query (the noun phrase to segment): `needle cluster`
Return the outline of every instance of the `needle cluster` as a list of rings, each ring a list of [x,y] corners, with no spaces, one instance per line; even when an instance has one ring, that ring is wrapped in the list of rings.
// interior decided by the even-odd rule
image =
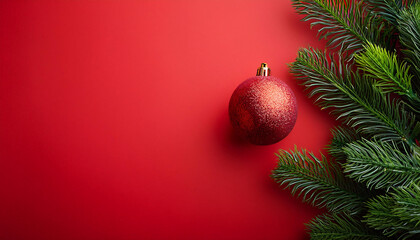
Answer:
[[[328,155],[319,157],[305,150],[278,151],[278,167],[271,172],[273,179],[304,201],[314,206],[326,209],[326,213],[313,219],[308,225],[308,230],[312,239],[420,239],[420,96],[420,2],[413,0],[291,0],[297,12],[305,16],[303,20],[319,27],[319,38],[328,40],[326,49],[320,50],[309,47],[300,49],[294,62],[290,64],[290,71],[305,88],[309,95],[321,108],[330,112],[341,124],[332,129],[332,139],[327,147]]]

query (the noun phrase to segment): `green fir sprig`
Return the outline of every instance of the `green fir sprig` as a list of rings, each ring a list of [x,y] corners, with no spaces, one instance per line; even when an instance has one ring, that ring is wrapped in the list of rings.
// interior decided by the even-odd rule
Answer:
[[[375,85],[381,89],[385,93],[394,92],[401,95],[405,95],[414,94],[411,85],[411,80],[413,76],[409,72],[410,65],[405,62],[398,62],[396,53],[391,53],[385,49],[369,42],[365,47],[365,51],[356,56],[355,60],[361,70],[365,71],[365,74],[377,80]]]
[[[404,142],[410,145],[414,145],[412,131],[415,123],[414,114],[404,110],[401,101],[397,99],[392,99],[389,95],[385,95],[372,85],[372,80],[367,76],[351,70],[352,66],[344,63],[342,60],[335,60],[338,56],[310,48],[299,50],[298,55],[295,62],[290,65],[290,70],[296,77],[309,91],[309,97],[315,97],[315,102],[324,109],[333,108],[331,112],[338,120],[342,120],[346,125],[365,135],[385,141],[397,141]]]
[[[319,36],[328,40],[327,49],[323,51],[310,48],[299,49],[295,63],[290,64],[290,71],[305,88],[321,109],[330,111],[343,125],[332,129],[332,139],[327,148],[329,156],[317,158],[313,153],[302,150],[287,151],[281,150],[277,154],[279,161],[272,175],[275,181],[289,189],[304,201],[320,208],[324,208],[329,212],[313,219],[307,226],[311,239],[420,239],[420,149],[419,145],[420,125],[420,3],[416,0],[291,0],[297,12],[305,15],[303,21],[310,21],[312,26],[319,26]]]
[[[279,159],[278,166],[273,172],[273,178],[279,183],[287,188],[291,189],[292,194],[302,198],[303,201],[320,208],[325,207],[332,212],[341,212],[345,211],[351,215],[360,213],[362,209],[363,203],[369,196],[367,191],[349,178],[345,177],[339,165],[335,163],[328,163],[324,156],[320,160],[311,153],[307,153],[305,149],[300,151],[296,150],[290,152],[284,151],[280,151],[278,155]]]
[[[420,89],[420,54],[420,2],[416,3],[418,4],[414,4],[410,7],[402,10],[398,24],[398,28],[400,35],[400,41],[403,46],[402,51],[405,55],[405,58],[410,62],[413,67],[413,72],[417,81],[415,82],[415,86],[418,92]],[[420,108],[420,106],[416,107]]]
[[[365,216],[365,222],[374,229],[382,231],[385,236],[396,236],[402,239],[408,239],[411,237],[418,239],[420,232],[420,189],[419,185],[413,183],[411,186],[403,188],[396,188],[393,193],[378,196],[370,200],[367,204],[368,212]]]
[[[362,1],[344,0],[339,1],[333,0],[292,0],[293,6],[297,9],[298,13],[306,15],[302,20],[311,22],[311,26],[319,26],[320,28],[318,32],[321,39],[327,39],[329,47],[333,49],[339,49],[340,52],[348,52],[351,59],[352,54],[362,50],[365,43],[370,42],[380,43],[384,46],[388,46],[392,33],[386,22],[382,21],[380,17],[372,11]]]
[[[359,69],[364,71],[364,73],[374,79],[374,85],[379,88],[382,93],[396,93],[406,98],[410,104],[410,108],[417,113],[420,113],[420,98],[413,90],[411,82],[414,75],[410,74],[410,65],[406,61],[396,59],[398,54],[392,53],[385,49],[369,42],[365,47],[365,51],[360,53],[355,56],[355,61],[358,65]]]
[[[327,147],[328,152],[330,156],[332,156],[335,160],[340,161],[344,161],[347,159],[347,155],[344,153],[343,148],[347,146],[350,143],[362,139],[362,135],[358,133],[352,128],[338,126],[332,129],[331,128],[331,132],[333,137],[330,143]]]
[[[418,155],[412,154],[407,150],[401,151],[395,144],[384,142],[380,142],[365,140],[355,141],[343,148],[343,152],[347,155],[347,160],[344,166],[344,171],[349,177],[366,184],[368,188],[383,189],[389,190],[390,188],[410,186],[413,182],[420,182],[420,159]]]
[[[361,220],[346,214],[324,214],[313,219],[307,226],[310,231],[311,239],[318,240],[332,239],[343,240],[384,240],[389,238],[382,236],[375,231],[367,227],[365,224],[361,223]]]
[[[398,25],[398,21],[401,17],[401,11],[407,7],[409,7],[414,4],[417,0],[365,0],[368,4],[367,6],[374,11],[384,19],[390,22],[394,26]]]

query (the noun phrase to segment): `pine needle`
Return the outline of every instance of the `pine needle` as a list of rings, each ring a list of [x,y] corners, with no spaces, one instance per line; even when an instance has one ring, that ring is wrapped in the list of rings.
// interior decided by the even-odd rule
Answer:
[[[345,214],[324,214],[313,219],[307,226],[310,232],[311,239],[315,240],[372,240],[389,239],[387,238],[381,235],[381,234],[370,229],[363,223],[359,220]]]
[[[279,184],[291,189],[292,194],[302,198],[302,200],[320,208],[325,207],[332,212],[340,212],[345,211],[352,215],[362,212],[363,201],[368,197],[364,188],[360,188],[359,185],[343,175],[342,171],[336,163],[327,162],[323,155],[321,161],[311,153],[307,153],[306,150],[298,151],[296,148],[294,152],[280,151],[277,155],[279,159],[277,168],[272,172],[272,176]]]
[[[333,49],[338,48],[340,52],[348,52],[351,60],[352,54],[362,50],[363,44],[369,41],[379,43],[383,46],[387,46],[392,33],[385,22],[380,19],[377,15],[373,13],[363,1],[343,0],[339,1],[333,0],[291,0],[298,13],[306,15],[302,21],[312,21],[310,26],[315,26],[319,25],[321,27],[318,32],[321,39],[328,39],[328,46]]]
[[[350,127],[355,129],[362,134],[384,141],[391,141],[404,142],[412,146],[414,145],[412,130],[415,124],[415,115],[405,111],[400,100],[396,99],[392,100],[389,95],[384,95],[376,88],[371,84],[372,80],[367,76],[362,76],[358,73],[351,70],[352,66],[345,64],[340,60],[334,60],[337,56],[309,48],[300,50],[295,62],[290,65],[291,72],[298,78],[309,91],[309,97],[316,97],[315,101],[324,109],[332,108],[331,113],[337,116],[337,119],[341,120]]]
[[[344,164],[344,172],[349,174],[348,176],[360,182],[366,183],[367,187],[371,189],[384,189],[388,190],[393,187],[405,187],[409,186],[414,182],[420,182],[420,160],[419,155],[411,154],[406,150],[402,151],[394,144],[364,140],[348,144],[347,146],[343,148],[344,152],[347,156],[347,163]]]
[[[403,47],[402,51],[406,55],[407,59],[412,65],[414,69],[417,76],[416,79],[416,85],[418,90],[420,87],[420,39],[420,2],[402,11],[400,20],[398,21],[399,25],[398,27],[400,34],[400,40]]]
[[[416,240],[420,238],[420,188],[418,184],[413,184],[407,188],[397,188],[393,193],[377,197],[368,202],[368,214],[364,217],[366,218],[365,222],[371,227],[375,229],[380,230],[387,236],[399,236],[399,239],[408,239],[416,236]]]
[[[414,4],[417,0],[365,0],[372,8],[372,10],[395,26],[398,26],[398,21],[400,17],[401,10]]]
[[[379,87],[384,93],[394,92],[403,95],[408,95],[413,94],[411,87],[411,80],[413,76],[409,73],[410,67],[406,62],[399,63],[397,59],[397,55],[386,50],[386,49],[369,42],[365,47],[365,51],[362,52],[355,56],[355,60],[361,70],[365,71],[365,74],[373,78],[377,79],[375,86]]]
[[[327,147],[329,155],[333,157],[335,159],[341,161],[343,161],[347,159],[347,155],[343,152],[343,147],[345,147],[350,143],[361,139],[363,137],[353,129],[351,128],[345,128],[340,126],[335,128],[331,129],[331,134],[332,132],[333,137],[330,143]]]
[[[312,220],[308,225],[311,239],[349,239],[353,240],[376,239],[420,239],[420,148],[418,140],[420,133],[420,59],[420,0],[291,0],[298,13],[306,15],[302,20],[311,22],[311,26],[320,26],[319,35],[321,39],[327,39],[329,51],[336,50],[336,54],[312,49],[300,49],[295,62],[290,65],[290,71],[306,88],[309,94],[322,109],[326,109],[346,126],[332,129],[333,138],[327,148],[334,161],[327,161],[325,157],[318,158],[304,150],[285,151],[281,150],[278,155],[279,160],[277,168],[272,172],[272,177],[304,201],[321,208],[325,207],[330,212]]]

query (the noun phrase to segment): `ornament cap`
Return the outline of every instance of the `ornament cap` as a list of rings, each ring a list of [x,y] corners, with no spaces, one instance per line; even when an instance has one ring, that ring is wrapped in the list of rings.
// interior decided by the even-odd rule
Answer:
[[[261,65],[257,70],[257,74],[255,75],[260,76],[270,76],[271,72],[270,68],[268,68],[267,63],[261,63]]]

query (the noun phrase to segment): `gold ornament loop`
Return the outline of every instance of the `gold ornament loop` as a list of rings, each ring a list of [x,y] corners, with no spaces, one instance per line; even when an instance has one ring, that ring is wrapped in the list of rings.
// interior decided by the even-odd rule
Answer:
[[[257,73],[256,76],[270,76],[271,72],[270,68],[268,68],[267,63],[262,63],[260,68],[257,69]]]

